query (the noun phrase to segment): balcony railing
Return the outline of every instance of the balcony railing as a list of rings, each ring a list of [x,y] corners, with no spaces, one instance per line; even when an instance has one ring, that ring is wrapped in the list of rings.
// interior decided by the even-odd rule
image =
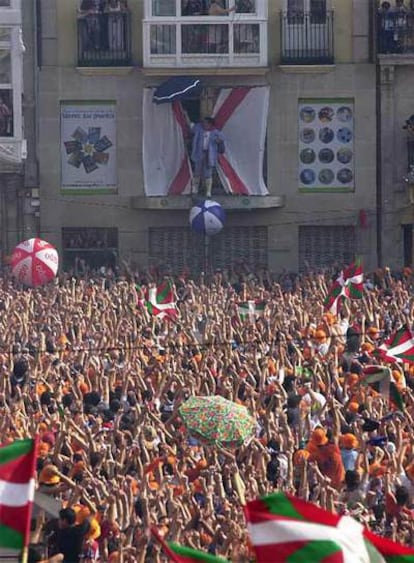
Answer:
[[[281,21],[281,63],[293,65],[320,64],[334,64],[334,24],[333,11],[314,11],[310,12],[296,11],[281,12],[280,23]]]
[[[130,12],[120,12],[104,13],[81,15],[78,16],[78,66],[87,67],[129,66],[131,63],[131,37]]]
[[[233,20],[210,16],[190,17],[192,18],[177,18],[173,21],[160,18],[144,21],[144,67],[242,67],[267,66],[267,21],[256,17]]]
[[[378,13],[377,27],[378,37],[377,47],[379,54],[395,54],[414,53],[414,12],[399,12],[385,13]]]

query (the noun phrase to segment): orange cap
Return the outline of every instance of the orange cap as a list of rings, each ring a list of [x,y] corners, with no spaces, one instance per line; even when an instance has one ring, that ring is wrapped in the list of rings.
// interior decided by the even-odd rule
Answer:
[[[326,433],[326,431],[322,428],[317,428],[312,432],[311,441],[315,444],[319,446],[324,445],[328,443],[328,439]]]
[[[310,454],[310,452],[306,450],[300,449],[294,453],[293,460],[294,465],[299,465],[301,464],[309,458]]]
[[[348,405],[348,409],[353,413],[357,413],[359,409],[359,403],[355,402],[350,402]]]
[[[358,440],[354,434],[350,433],[346,433],[340,437],[340,446],[346,449],[354,449],[358,448],[359,443]]]

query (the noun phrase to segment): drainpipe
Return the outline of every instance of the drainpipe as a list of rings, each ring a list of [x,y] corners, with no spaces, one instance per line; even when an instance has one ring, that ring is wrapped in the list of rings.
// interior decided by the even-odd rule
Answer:
[[[381,114],[381,68],[378,60],[377,45],[378,36],[377,31],[377,2],[374,0],[371,5],[372,37],[372,53],[373,61],[376,66],[376,245],[377,263],[378,267],[382,267],[383,261],[382,243],[383,219],[383,213],[382,200],[383,196],[382,189],[382,137]]]

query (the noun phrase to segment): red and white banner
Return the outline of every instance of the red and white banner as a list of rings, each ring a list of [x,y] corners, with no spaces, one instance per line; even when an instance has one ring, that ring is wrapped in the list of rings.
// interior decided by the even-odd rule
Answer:
[[[213,112],[216,122],[216,127],[224,132],[226,153],[219,155],[217,170],[226,193],[237,195],[267,195],[268,191],[263,178],[263,167],[270,87],[240,87],[221,90]],[[157,105],[153,103],[153,89],[148,88],[144,90],[143,115],[143,155],[145,192],[147,196],[162,196],[188,194],[191,188],[192,172],[186,142],[189,135],[189,124],[180,102]]]
[[[190,193],[192,175],[190,162],[186,147],[185,138],[186,119],[180,103],[164,104],[156,105],[153,101],[154,89],[146,88],[144,92],[143,107],[143,159],[145,195],[150,196],[164,196]]]
[[[222,183],[227,192],[237,195],[267,195],[268,191],[263,178],[263,162],[265,147],[270,87],[240,87],[221,90],[213,113],[216,123],[216,127],[223,132],[225,139],[226,153],[219,156],[218,172]]]

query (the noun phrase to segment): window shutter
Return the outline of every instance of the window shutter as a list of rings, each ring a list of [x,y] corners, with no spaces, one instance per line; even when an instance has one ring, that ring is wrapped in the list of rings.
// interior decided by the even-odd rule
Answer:
[[[301,270],[305,269],[307,264],[312,268],[320,268],[329,267],[336,263],[344,264],[351,263],[355,257],[356,245],[355,228],[351,226],[299,226],[299,266]]]

